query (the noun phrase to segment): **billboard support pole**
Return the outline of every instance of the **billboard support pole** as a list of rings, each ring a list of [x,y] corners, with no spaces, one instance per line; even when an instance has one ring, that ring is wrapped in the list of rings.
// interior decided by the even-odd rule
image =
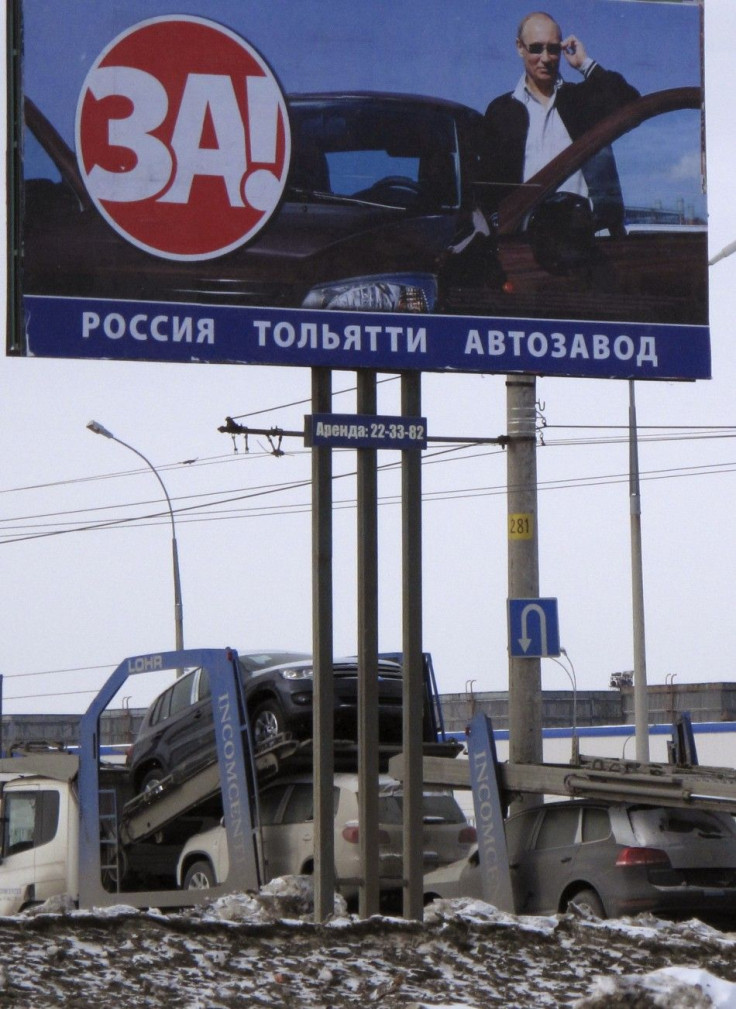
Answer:
[[[629,418],[630,502],[633,632],[634,666],[634,692],[636,759],[640,763],[649,764],[648,694],[647,683],[644,607],[640,485],[639,474],[637,425],[635,394],[635,381],[629,380]]]
[[[370,448],[358,448],[357,453],[357,501],[358,641],[359,725],[358,729],[359,751],[358,765],[359,783],[359,840],[361,856],[362,880],[359,889],[359,913],[363,919],[379,913],[380,896],[379,887],[378,782],[379,770],[378,691],[378,557],[377,534],[377,450]],[[375,415],[377,411],[376,376],[375,371],[360,371],[357,375],[357,410],[359,414]]]
[[[405,449],[402,453],[402,611],[403,633],[403,751],[406,763],[404,786],[403,821],[404,917],[419,921],[423,920],[423,763],[422,728],[424,692],[423,686],[422,625],[422,571],[421,452]],[[401,384],[402,414],[407,417],[421,416],[421,376],[418,372],[402,373]]]
[[[507,426],[508,565],[508,585],[509,599],[539,597],[536,442],[536,378],[528,375],[512,375],[507,378]],[[542,762],[541,659],[536,657],[516,657],[509,653],[509,758],[511,762],[527,764]],[[526,794],[514,803],[514,808],[519,809],[539,801],[537,796]]]
[[[313,446],[312,451],[312,543],[313,663],[314,686],[313,723],[314,756],[313,763],[314,843],[314,921],[324,921],[333,914],[335,885],[334,854],[334,703],[333,662],[332,527],[332,449],[328,446]],[[332,390],[332,374],[329,369],[313,368],[312,373],[312,404],[314,413],[331,412]]]

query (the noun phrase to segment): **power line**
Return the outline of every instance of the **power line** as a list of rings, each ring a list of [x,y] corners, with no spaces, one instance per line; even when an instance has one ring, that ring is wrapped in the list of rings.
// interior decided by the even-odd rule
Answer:
[[[311,396],[299,400],[277,406],[254,411],[238,415],[231,415],[231,419],[236,420],[275,412],[295,406],[311,405],[312,401]],[[334,391],[333,396],[343,395],[357,390],[357,386],[351,386],[344,389]],[[377,380],[377,384],[398,381],[400,376],[391,376],[383,378]]]
[[[82,695],[96,694],[99,692],[95,689],[91,688],[87,690],[66,691],[50,693],[46,693],[40,696],[49,697],[56,697]],[[36,693],[29,695],[16,695],[4,698],[4,701],[15,701],[36,698],[40,695]]]
[[[66,668],[55,670],[47,670],[36,672],[3,674],[4,679],[11,679],[35,676],[56,675],[66,673],[71,673],[84,672],[92,670],[112,669],[116,668],[117,663],[108,663],[108,664]]]
[[[311,502],[300,502],[248,509],[240,508],[208,515],[191,515],[196,510],[213,508],[249,499],[261,495],[248,492],[221,502],[196,505],[176,511],[183,523],[225,521],[303,514],[311,510]],[[79,532],[100,531],[129,526],[147,527],[157,525],[167,520],[168,513],[158,512],[140,516],[130,516],[84,525],[72,525],[68,528],[53,528],[48,531],[6,537],[0,540],[1,545]],[[628,472],[594,476],[565,478],[538,482],[539,492],[611,485],[629,481]],[[497,485],[446,489],[435,491],[424,490],[423,500],[427,503],[495,496],[509,491],[506,482]],[[736,463],[728,463],[647,471],[641,473],[641,479],[648,481],[698,476],[719,475],[736,471]],[[356,504],[354,497],[333,501],[335,510],[354,508]],[[399,504],[400,495],[381,495],[378,503],[383,506]],[[308,486],[310,481],[304,481],[299,485],[290,485],[289,489]],[[339,479],[356,475],[352,472],[335,477]],[[25,530],[37,527],[24,526]],[[271,493],[279,492],[276,487]]]

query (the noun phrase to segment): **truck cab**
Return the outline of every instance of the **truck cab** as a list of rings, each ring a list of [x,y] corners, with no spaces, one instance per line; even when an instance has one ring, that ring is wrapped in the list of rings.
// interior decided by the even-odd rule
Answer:
[[[0,915],[14,914],[28,905],[41,902],[53,896],[77,891],[78,864],[77,859],[79,818],[77,801],[71,781],[77,769],[77,759],[67,754],[54,754],[39,762],[33,756],[4,759],[0,761],[0,797],[2,833],[0,844],[0,864],[2,868],[2,885],[0,889]],[[50,769],[51,774],[41,773]]]

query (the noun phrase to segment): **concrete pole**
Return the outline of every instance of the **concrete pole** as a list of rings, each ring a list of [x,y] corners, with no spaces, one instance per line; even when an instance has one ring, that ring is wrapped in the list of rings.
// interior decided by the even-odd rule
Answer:
[[[649,764],[649,721],[645,633],[641,518],[641,509],[636,408],[635,399],[635,381],[629,380],[629,427],[631,551],[634,677],[635,734],[637,763]]]
[[[534,376],[512,375],[507,378],[507,436],[508,558],[508,593],[510,599],[539,598],[536,444],[536,380]],[[511,762],[538,763],[543,760],[542,745],[541,664],[540,658],[520,658],[509,655],[509,758]],[[525,794],[513,807],[516,811],[539,800],[537,796]]]

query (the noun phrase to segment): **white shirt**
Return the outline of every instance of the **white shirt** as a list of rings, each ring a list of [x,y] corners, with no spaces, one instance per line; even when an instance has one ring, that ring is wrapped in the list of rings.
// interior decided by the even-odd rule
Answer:
[[[520,101],[528,111],[529,125],[525,150],[523,179],[525,182],[573,142],[559,114],[556,104],[557,91],[562,84],[562,78],[558,77],[553,93],[545,106],[529,89],[526,83],[526,75],[522,75],[513,93],[513,97]],[[588,188],[581,171],[577,171],[559,187],[558,191],[572,192],[588,199]],[[588,59],[580,69],[584,75],[592,67],[594,60]]]

